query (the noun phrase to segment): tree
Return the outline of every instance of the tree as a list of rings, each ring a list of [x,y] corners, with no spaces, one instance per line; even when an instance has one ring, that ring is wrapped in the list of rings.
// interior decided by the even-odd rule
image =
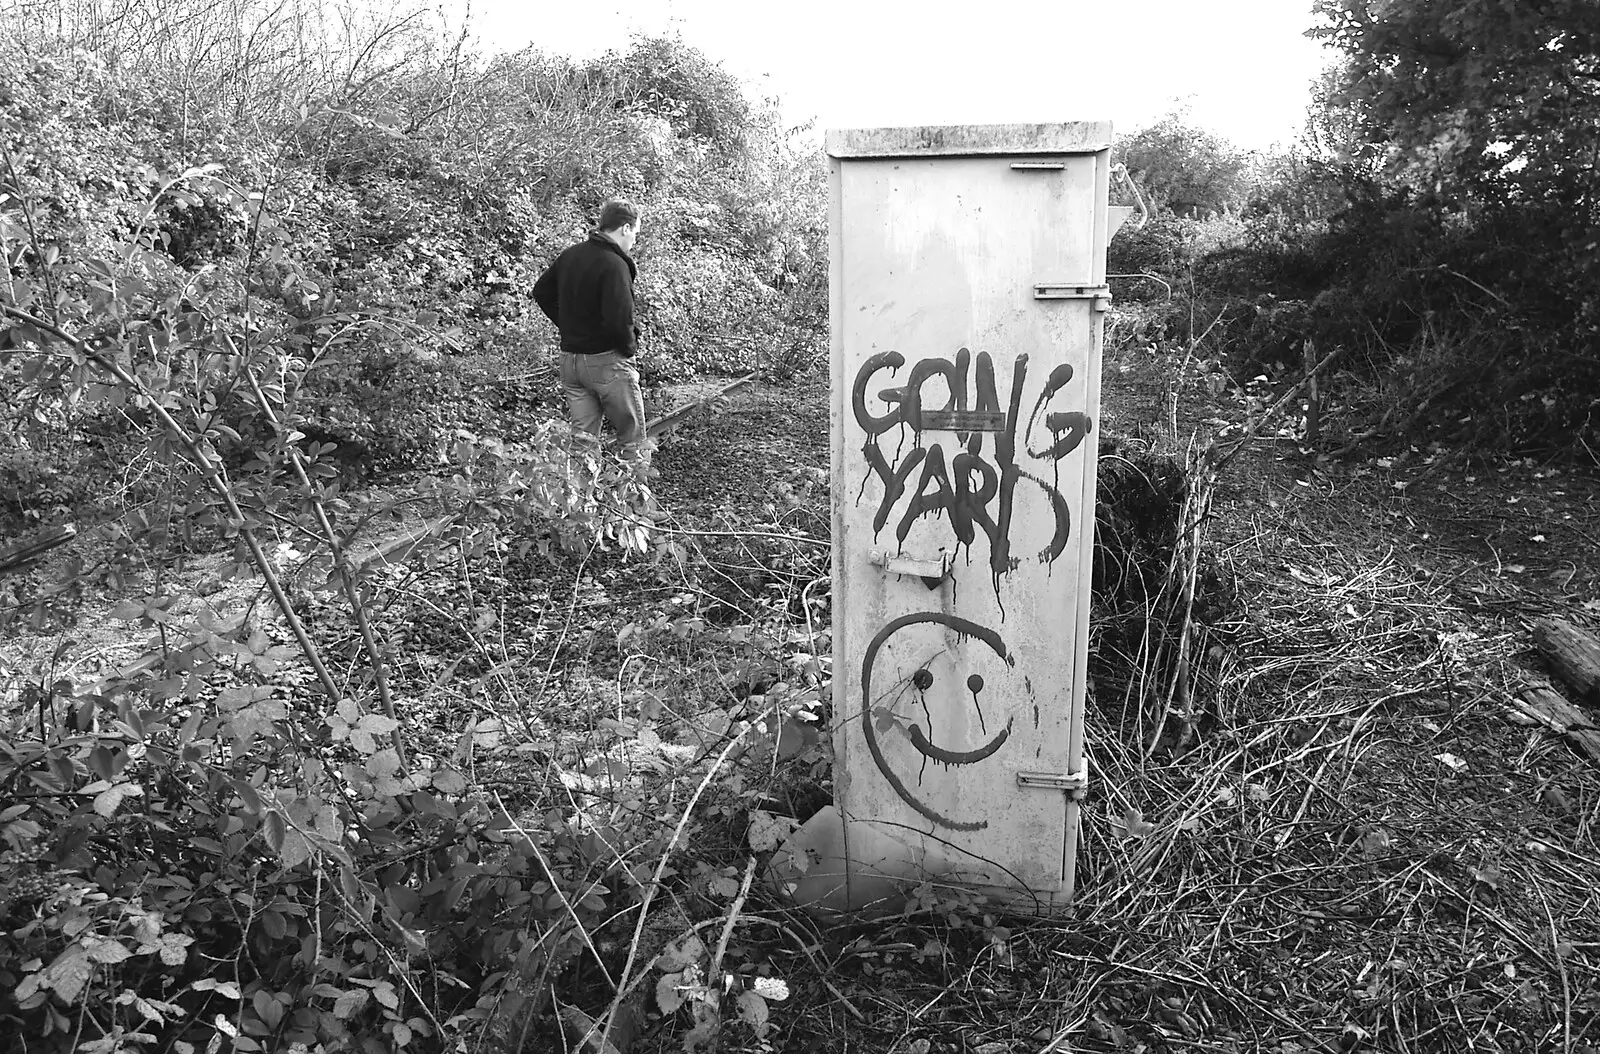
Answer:
[[[1600,188],[1600,143],[1592,133],[1600,117],[1600,5],[1591,0],[1457,0],[1448,4],[1425,0],[1316,0],[1314,11],[1325,21],[1312,33],[1343,51],[1348,60],[1330,101],[1364,120],[1368,141],[1385,146],[1392,171],[1414,185],[1450,197],[1536,201],[1593,211]]]
[[[1594,431],[1600,378],[1600,256],[1600,149],[1592,130],[1600,120],[1600,3],[1580,0],[1314,0],[1315,35],[1343,53],[1317,100],[1324,112],[1311,120],[1315,143],[1359,178],[1356,197],[1319,251],[1344,277],[1343,301],[1359,307],[1370,336],[1370,360],[1403,370],[1401,390],[1413,393],[1413,420],[1425,410],[1472,426],[1477,440],[1560,446]]]
[[[619,56],[612,54],[599,61],[602,68],[608,66],[624,86],[625,97],[642,110],[664,118],[678,134],[704,140],[726,150],[736,146],[752,112],[738,80],[717,63],[678,37],[639,37],[635,38],[626,52]]]
[[[1116,143],[1116,159],[1126,166],[1131,176],[1150,197],[1154,206],[1181,214],[1199,215],[1236,209],[1247,197],[1249,157],[1226,140],[1188,124],[1188,113],[1177,109],[1160,121]]]

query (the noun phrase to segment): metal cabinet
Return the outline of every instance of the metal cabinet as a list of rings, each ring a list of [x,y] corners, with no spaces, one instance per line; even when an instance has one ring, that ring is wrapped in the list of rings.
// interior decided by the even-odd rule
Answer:
[[[1083,714],[1094,507],[1102,319],[1110,299],[1105,288],[1110,132],[1109,123],[859,130],[830,133],[834,627],[836,786],[847,885],[934,876],[1058,904],[1070,897],[1079,799],[1084,785]]]

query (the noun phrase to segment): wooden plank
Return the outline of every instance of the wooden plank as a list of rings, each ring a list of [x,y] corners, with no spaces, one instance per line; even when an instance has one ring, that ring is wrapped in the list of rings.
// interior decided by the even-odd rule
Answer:
[[[1572,742],[1573,746],[1593,763],[1600,764],[1600,731],[1586,712],[1573,704],[1547,682],[1540,679],[1525,678],[1517,693],[1511,696],[1512,703],[1519,711]]]
[[[353,562],[353,575],[359,577],[377,568],[405,562],[418,547],[430,540],[440,536],[457,523],[458,517],[453,514],[435,518],[405,530],[397,536],[377,545],[358,562]],[[334,590],[340,587],[339,576],[331,571],[322,581],[313,587],[318,590]],[[347,557],[355,555],[347,551]]]
[[[77,534],[75,526],[69,523],[45,529],[29,537],[0,546],[0,575],[18,571],[51,549],[74,539]]]
[[[751,384],[758,375],[753,372],[732,382],[712,394],[677,408],[646,424],[646,434],[652,438],[678,426],[692,413],[719,399]]]
[[[1566,622],[1555,619],[1544,619],[1535,624],[1533,634],[1535,642],[1563,680],[1575,690],[1579,698],[1590,704],[1600,704],[1600,639]]]

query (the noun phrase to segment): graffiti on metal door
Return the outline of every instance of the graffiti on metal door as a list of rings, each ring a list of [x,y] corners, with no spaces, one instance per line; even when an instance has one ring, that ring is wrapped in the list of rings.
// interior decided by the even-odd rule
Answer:
[[[1078,448],[1094,425],[1087,413],[1059,408],[1075,372],[1071,364],[1056,365],[1029,396],[1029,355],[1019,353],[1012,362],[1010,387],[1002,403],[993,356],[961,347],[953,358],[922,358],[912,365],[904,384],[871,390],[885,372],[891,377],[907,365],[901,353],[891,350],[868,357],[855,376],[852,393],[853,416],[866,435],[863,451],[870,472],[884,487],[873,518],[874,536],[889,528],[902,545],[917,520],[947,515],[958,550],[980,540],[988,546],[988,565],[998,591],[999,578],[1019,568],[1022,559],[1011,551],[1022,502],[1040,501],[1050,527],[1048,543],[1036,554],[1041,563],[1050,564],[1065,552],[1072,533],[1071,509],[1054,473],[1049,480],[1023,466],[1055,465]],[[884,447],[893,432],[899,438],[892,452]],[[936,403],[942,390],[943,406],[928,405],[930,393]],[[943,434],[954,433],[948,451]]]
[[[1001,750],[1012,735],[1019,705],[1034,698],[1032,682],[1016,670],[1016,660],[998,631],[946,612],[913,612],[891,620],[873,637],[864,654],[861,675],[863,736],[876,765],[898,796],[919,814],[945,828],[969,832],[988,828],[988,821],[954,816],[927,803],[918,791],[929,763],[948,768],[984,763]],[[958,743],[948,740],[975,722],[978,742]],[[944,638],[949,632],[978,646],[950,648]],[[963,704],[952,704],[952,697],[966,696],[971,712]],[[1040,716],[1036,701],[1032,706],[1032,720],[1037,726]],[[901,734],[890,741],[879,737],[893,729]]]

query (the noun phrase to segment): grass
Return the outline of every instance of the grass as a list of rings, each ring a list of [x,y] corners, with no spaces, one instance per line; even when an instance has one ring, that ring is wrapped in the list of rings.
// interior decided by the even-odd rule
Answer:
[[[953,1052],[1593,1051],[1600,1047],[1600,772],[1505,704],[1531,667],[1530,618],[1554,614],[1593,628],[1600,590],[1600,483],[1563,465],[1470,462],[1419,449],[1377,461],[1320,459],[1300,452],[1275,421],[1213,479],[1204,453],[1222,428],[1244,423],[1246,405],[1222,393],[1198,356],[1113,353],[1101,426],[1119,445],[1103,458],[1102,583],[1097,599],[1089,741],[1094,768],[1073,910],[1055,918],[1014,917],[957,889],[926,887],[897,918],[824,928],[745,877],[769,848],[770,825],[813,812],[830,791],[825,742],[783,751],[780,712],[804,698],[823,704],[828,666],[826,386],[814,378],[747,391],[681,425],[657,455],[674,557],[652,567],[601,550],[537,563],[500,558],[464,562],[385,614],[407,645],[399,669],[416,750],[441,756],[463,750],[470,779],[528,824],[550,809],[580,818],[595,838],[595,883],[617,863],[656,893],[648,913],[628,906],[525,986],[554,992],[528,1049],[573,1049],[591,1023],[642,1052],[681,1050],[707,1012],[660,1013],[661,992],[726,992],[721,1050]],[[695,933],[712,976],[667,972],[656,955]],[[766,1027],[744,999],[760,978],[782,979],[790,995],[763,1003]]]
[[[805,955],[775,941],[766,950],[795,986],[795,999],[774,1011],[780,1050],[986,1051],[1588,1051],[1600,1048],[1600,845],[1600,773],[1505,704],[1530,664],[1528,617],[1555,612],[1581,622],[1600,587],[1593,550],[1578,544],[1594,531],[1596,482],[1555,466],[1445,464],[1425,450],[1395,463],[1319,462],[1276,435],[1251,442],[1206,495],[1198,455],[1221,423],[1242,417],[1178,357],[1141,357],[1108,370],[1106,419],[1130,462],[1189,465],[1188,527],[1169,539],[1172,564],[1153,577],[1135,646],[1101,625],[1096,705],[1088,718],[1095,779],[1083,829],[1077,904],[1066,918],[1012,918],[960,895],[920,899],[917,912],[886,922],[822,930],[758,894],[741,911],[808,934]],[[1195,561],[1209,561],[1226,612],[1196,622],[1188,734],[1161,737],[1144,688],[1165,689],[1174,669],[1151,661],[1180,623],[1182,585]],[[648,1049],[674,1049],[679,1032],[664,1021]]]

